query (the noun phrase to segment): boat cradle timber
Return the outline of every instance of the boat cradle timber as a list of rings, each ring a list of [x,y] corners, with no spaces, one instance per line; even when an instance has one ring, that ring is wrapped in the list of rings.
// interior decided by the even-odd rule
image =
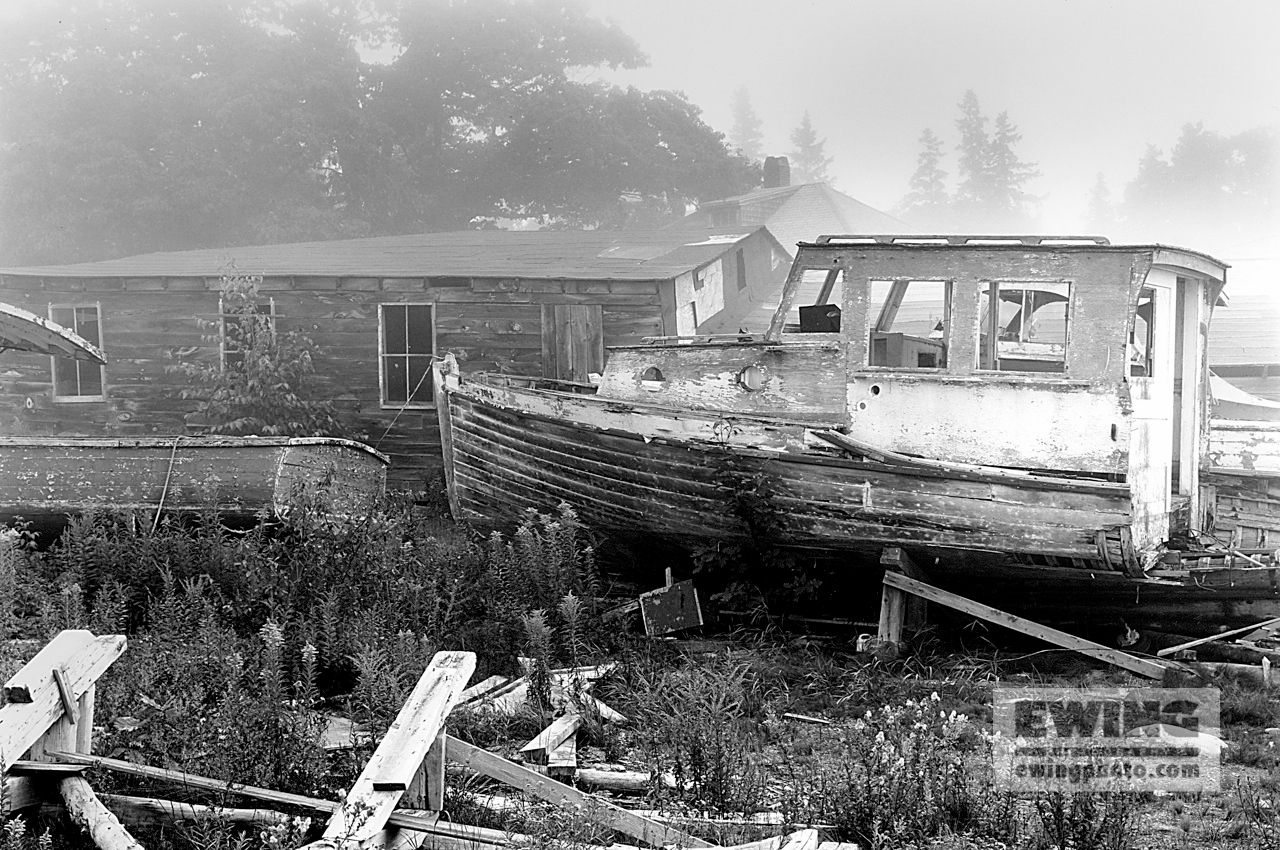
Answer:
[[[146,512],[149,517],[162,512],[196,514],[215,510],[221,520],[250,521],[266,515],[282,515],[294,504],[307,504],[334,515],[361,516],[378,506],[384,492],[388,457],[356,441],[326,437],[261,437],[187,436],[140,438],[17,436],[0,438],[0,522],[8,523],[19,516],[41,527],[61,525],[68,515],[103,509]]]
[[[1113,245],[1101,237],[826,237],[801,245],[767,330],[716,337],[660,338],[643,345],[612,348],[598,385],[490,374],[462,375],[448,356],[435,370],[450,506],[458,519],[514,524],[532,507],[546,511],[567,500],[591,526],[612,537],[658,537],[688,543],[755,541],[877,570],[882,547],[902,546],[932,583],[1034,618],[1199,634],[1280,614],[1280,587],[1269,555],[1178,554],[1212,529],[1212,487],[1204,487],[1201,472],[1208,469],[1207,321],[1226,281],[1227,265],[1198,252],[1159,245]]]

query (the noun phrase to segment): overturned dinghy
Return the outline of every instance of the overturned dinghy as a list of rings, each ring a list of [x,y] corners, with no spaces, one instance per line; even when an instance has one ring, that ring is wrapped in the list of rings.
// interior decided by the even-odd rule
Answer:
[[[225,520],[249,521],[286,512],[292,505],[307,504],[323,512],[343,516],[363,516],[378,505],[385,488],[387,457],[363,444],[345,439],[322,437],[168,437],[142,438],[21,436],[0,438],[0,524],[20,517],[43,527],[57,527],[73,514],[102,509],[193,514],[215,512]]]
[[[458,518],[513,523],[529,506],[547,510],[567,500],[595,527],[613,536],[661,537],[694,543],[755,541],[858,563],[850,555],[875,556],[886,545],[901,546],[928,571],[928,580],[1036,618],[1061,622],[1092,620],[1186,632],[1255,620],[1280,608],[1272,563],[1259,555],[1180,554],[1170,541],[1193,541],[1213,529],[1200,474],[1207,466],[1208,385],[1204,328],[1226,279],[1226,265],[1201,253],[1158,245],[1118,246],[1099,238],[999,237],[825,237],[801,246],[767,331],[720,337],[664,338],[612,350],[598,387],[486,374],[463,376],[450,359],[437,366],[437,390],[451,506]]]

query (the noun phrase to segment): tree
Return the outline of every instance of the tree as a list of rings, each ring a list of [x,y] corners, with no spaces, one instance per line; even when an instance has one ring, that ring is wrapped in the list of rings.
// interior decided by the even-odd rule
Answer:
[[[253,276],[229,275],[222,277],[222,321],[205,323],[208,341],[218,344],[226,354],[221,362],[183,362],[166,367],[188,378],[193,385],[182,390],[182,398],[199,402],[197,413],[212,434],[280,436],[345,436],[347,430],[338,419],[331,401],[314,397],[311,391],[316,345],[297,329],[278,333],[274,317],[260,309],[258,288],[262,279]]]
[[[573,68],[637,66],[646,60],[633,41],[615,27],[594,19],[576,2],[551,4],[524,0],[325,0],[237,0],[215,4],[125,0],[55,0],[0,35],[0,262],[14,264],[86,260],[140,252],[467,228],[524,210],[546,215],[551,222],[608,225],[633,219],[623,197],[640,197],[645,216],[683,214],[686,201],[743,192],[754,183],[753,171],[682,96],[666,92],[640,93],[574,80]],[[389,65],[362,61],[360,44],[381,41],[400,51]],[[566,141],[558,121],[576,128],[571,154],[563,155],[548,143]]]
[[[1099,172],[1089,193],[1087,213],[1087,227],[1090,233],[1096,235],[1112,235],[1116,230],[1118,223],[1118,215],[1115,204],[1112,199],[1109,187],[1103,173]]]
[[[1022,138],[1005,111],[996,117],[993,135],[989,136],[986,129],[987,122],[975,92],[967,90],[959,106],[961,113],[955,124],[960,133],[959,152],[959,183],[956,199],[956,208],[965,226],[992,229],[1020,228],[1030,224],[1033,214],[1034,199],[1025,192],[1025,184],[1038,174],[1034,164],[1021,160],[1013,149]]]
[[[731,143],[736,146],[743,156],[749,160],[760,160],[764,156],[762,125],[752,106],[746,87],[741,87],[735,92],[731,106],[733,117],[733,127],[729,137]]]
[[[801,124],[791,134],[790,139],[794,148],[790,155],[790,166],[795,183],[829,182],[827,170],[833,160],[824,153],[825,139],[819,140],[811,122],[809,112],[805,111]]]
[[[1159,148],[1150,144],[1139,163],[1136,177],[1126,185],[1121,211],[1126,226],[1135,238],[1200,245],[1222,251],[1256,242],[1271,241],[1280,230],[1280,138],[1275,127],[1259,127],[1228,137],[1206,129],[1199,123],[1184,124],[1179,138],[1167,160]]]
[[[906,221],[926,227],[942,229],[948,226],[951,202],[946,183],[947,173],[942,169],[943,149],[941,140],[931,129],[925,128],[919,140],[922,148],[918,158],[916,169],[910,181],[908,193],[899,205],[898,212]]]

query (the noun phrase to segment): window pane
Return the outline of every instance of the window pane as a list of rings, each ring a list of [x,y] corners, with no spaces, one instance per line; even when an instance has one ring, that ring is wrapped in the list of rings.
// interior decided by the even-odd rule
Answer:
[[[927,280],[919,281],[881,281],[871,281],[869,305],[871,324],[868,352],[868,365],[898,368],[942,368],[946,366],[947,342],[947,326],[950,302],[950,284],[946,281]]]
[[[75,321],[74,330],[88,341],[96,345],[100,344],[100,338],[97,311],[97,307],[77,307],[75,311]]]
[[[1140,293],[1133,328],[1129,342],[1129,375],[1133,377],[1152,377],[1154,364],[1153,352],[1154,334],[1155,289],[1143,288]]]
[[[1063,372],[1065,368],[1065,352],[1069,311],[1069,283],[1037,282],[1033,285],[1014,282],[991,282],[981,296],[980,311],[979,368],[1006,371]]]
[[[385,356],[383,360],[384,366],[384,383],[386,396],[385,400],[389,402],[404,402],[407,398],[407,370],[406,357],[398,356]]]
[[[71,307],[50,307],[50,317],[52,321],[70,329],[74,330],[75,326],[75,310]]]
[[[431,363],[431,358],[424,356],[410,356],[408,360],[407,390],[406,397],[410,396],[413,404],[422,404],[430,402],[432,398],[433,385],[428,373]]]
[[[402,354],[407,352],[406,321],[406,308],[401,305],[386,305],[382,306],[383,316],[384,340],[384,353],[391,354]]]
[[[77,363],[66,358],[54,357],[53,362],[54,391],[56,397],[67,397],[79,395],[78,388],[78,376]]]
[[[408,317],[407,352],[414,354],[431,354],[433,350],[432,340],[431,309],[430,305],[411,305],[406,308]]]
[[[102,395],[101,367],[93,363],[75,362],[79,375],[79,394],[83,396],[95,396]]]

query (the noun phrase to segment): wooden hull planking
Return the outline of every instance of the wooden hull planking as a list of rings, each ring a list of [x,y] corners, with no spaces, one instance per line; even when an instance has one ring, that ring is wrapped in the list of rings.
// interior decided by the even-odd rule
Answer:
[[[297,499],[317,504],[321,509],[341,515],[363,515],[377,505],[385,489],[387,457],[357,442],[333,438],[180,437],[174,438],[0,437],[0,521],[7,522],[18,516],[28,519],[59,518],[93,509],[199,512],[214,507],[223,517],[247,519],[263,513],[282,513]]]
[[[446,391],[453,497],[460,518],[514,522],[530,507],[547,510],[566,500],[592,525],[610,534],[740,542],[755,539],[794,549],[830,552],[865,550],[868,545],[913,545],[944,553],[976,550],[998,555],[1034,554],[1086,561],[1106,570],[1105,536],[1128,524],[1129,491],[1124,485],[1097,481],[955,473],[860,460],[805,446],[805,425],[661,413],[588,397],[558,398],[553,394],[468,381]]]

